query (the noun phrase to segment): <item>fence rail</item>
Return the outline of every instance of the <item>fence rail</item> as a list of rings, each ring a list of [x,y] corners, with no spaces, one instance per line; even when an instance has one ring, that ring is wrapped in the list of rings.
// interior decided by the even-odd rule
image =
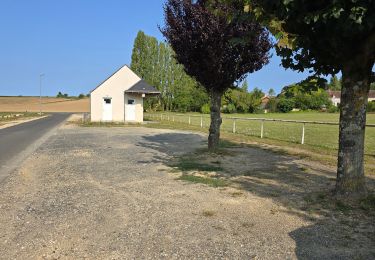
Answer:
[[[268,138],[294,142],[295,143],[305,144],[306,142],[310,145],[327,147],[332,148],[337,148],[338,132],[339,122],[310,121],[262,118],[240,117],[229,117],[224,116],[223,118],[222,130],[227,132],[238,133],[248,135],[257,136],[261,138]],[[178,122],[198,126],[205,128],[209,127],[210,121],[210,117],[205,115],[199,115],[167,113],[149,113],[144,116],[152,120]],[[371,135],[369,138],[375,138],[375,124],[367,124],[366,127],[371,128]],[[370,148],[374,150],[369,152],[375,154],[375,148]]]

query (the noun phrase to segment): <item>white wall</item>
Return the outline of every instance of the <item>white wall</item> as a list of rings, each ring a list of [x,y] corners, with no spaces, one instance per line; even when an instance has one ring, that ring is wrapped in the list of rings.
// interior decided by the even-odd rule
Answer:
[[[120,69],[113,75],[104,82],[101,85],[91,92],[90,98],[91,114],[91,121],[95,122],[102,121],[103,98],[108,97],[112,97],[112,120],[116,122],[124,122],[124,117],[125,103],[124,92],[131,87],[141,79],[133,72],[126,66],[125,66]],[[136,118],[142,122],[143,120],[143,99],[141,102],[137,97],[136,103],[141,104],[142,108],[141,109],[137,107]],[[138,115],[139,111],[142,111],[142,117]]]
[[[132,99],[135,100],[135,104],[136,108],[135,107],[136,113],[136,117],[135,122],[143,122],[143,98],[141,94],[125,94],[125,104],[127,104],[128,99]]]

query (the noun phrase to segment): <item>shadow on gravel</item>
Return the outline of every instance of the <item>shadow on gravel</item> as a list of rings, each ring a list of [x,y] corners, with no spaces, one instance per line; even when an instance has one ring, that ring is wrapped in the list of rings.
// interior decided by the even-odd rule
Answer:
[[[143,136],[144,142],[139,143],[140,146],[149,148],[157,151],[168,156],[165,157],[155,156],[154,159],[159,161],[163,163],[168,162],[171,156],[180,156],[186,153],[188,153],[198,148],[202,147],[204,144],[204,139],[201,135],[188,133],[166,133],[164,134],[160,134],[148,136]]]
[[[331,194],[334,187],[336,178],[335,173],[324,169],[319,164],[309,163],[308,165],[293,157],[277,152],[252,146],[233,144],[223,148],[226,152],[218,154],[207,153],[203,149],[206,143],[201,135],[176,133],[167,133],[150,136],[144,136],[144,141],[140,145],[160,152],[169,156],[166,157],[155,157],[154,159],[170,166],[170,156],[176,157],[189,162],[189,166],[202,165],[223,168],[217,172],[217,176],[226,180],[239,189],[245,190],[258,196],[270,199],[285,207],[270,213],[275,215],[278,211],[295,215],[313,223],[312,225],[295,230],[289,234],[296,242],[296,254],[299,259],[375,259],[375,229],[373,222],[375,215],[375,198],[365,201],[361,201],[354,205],[347,205],[335,200]],[[375,184],[374,179],[367,178],[367,183],[371,193],[373,191]],[[187,169],[179,168],[182,172]]]

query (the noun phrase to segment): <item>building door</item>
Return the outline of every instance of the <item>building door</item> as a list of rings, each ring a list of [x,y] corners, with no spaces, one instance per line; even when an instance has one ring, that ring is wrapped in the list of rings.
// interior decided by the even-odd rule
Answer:
[[[112,121],[112,99],[110,98],[104,98],[103,101],[103,107],[102,120],[105,121]]]
[[[125,107],[125,121],[135,121],[136,119],[136,107],[135,100],[133,99],[128,99],[128,101]]]

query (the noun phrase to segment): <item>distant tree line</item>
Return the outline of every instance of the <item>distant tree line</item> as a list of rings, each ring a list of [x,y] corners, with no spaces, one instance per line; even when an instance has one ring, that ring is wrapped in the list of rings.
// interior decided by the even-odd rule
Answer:
[[[82,94],[82,93],[77,96],[70,96],[66,93],[62,93],[60,90],[56,96],[58,98],[70,98],[74,99],[75,98],[82,99],[86,97],[88,97],[91,95],[89,94]]]

